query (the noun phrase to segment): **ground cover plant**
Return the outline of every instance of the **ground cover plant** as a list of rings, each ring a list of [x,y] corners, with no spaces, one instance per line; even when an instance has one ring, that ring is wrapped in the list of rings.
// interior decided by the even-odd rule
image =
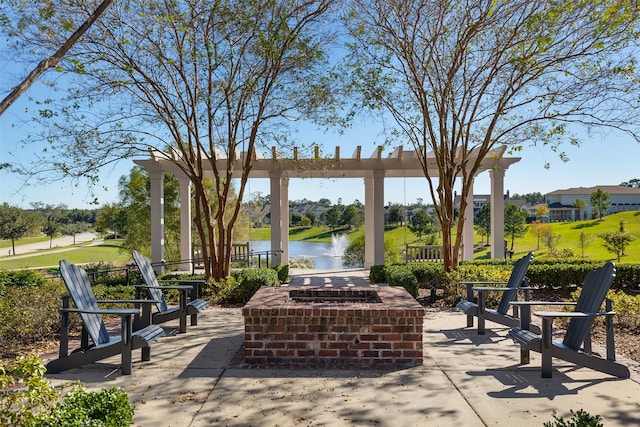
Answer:
[[[37,355],[27,357],[19,357],[7,363],[0,363],[0,425],[30,427],[65,427],[70,426],[121,427],[133,425],[134,407],[131,403],[127,394],[124,390],[112,387],[89,393],[81,383],[68,383],[61,387],[55,387],[44,378],[45,368],[43,361]]]

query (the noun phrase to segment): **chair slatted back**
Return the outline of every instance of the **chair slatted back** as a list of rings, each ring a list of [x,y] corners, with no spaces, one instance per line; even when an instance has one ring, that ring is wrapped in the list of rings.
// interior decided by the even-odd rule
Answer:
[[[144,282],[147,286],[158,287],[159,283],[150,261],[150,260],[133,249],[132,254],[134,260],[138,267]],[[161,290],[157,288],[148,288],[152,300],[157,300],[156,306],[159,312],[164,312],[168,310],[168,305]]]
[[[595,313],[599,311],[614,279],[616,270],[615,266],[612,262],[608,262],[602,267],[596,268],[588,273],[583,284],[581,292],[575,307],[575,312],[591,313]],[[569,322],[563,344],[573,349],[579,349],[590,330],[595,318],[594,316],[589,318],[573,319]]]
[[[517,291],[524,279],[533,257],[533,252],[531,252],[515,262],[512,272],[506,287],[511,289],[507,291],[504,291],[499,305],[497,311],[499,314],[506,315],[510,307],[510,302],[515,299]]]
[[[76,308],[83,309],[95,310],[99,309],[96,299],[91,286],[89,278],[85,270],[74,265],[65,260],[59,261],[60,273],[72,299]],[[110,341],[108,333],[101,314],[80,313],[84,327],[95,345],[107,343]]]

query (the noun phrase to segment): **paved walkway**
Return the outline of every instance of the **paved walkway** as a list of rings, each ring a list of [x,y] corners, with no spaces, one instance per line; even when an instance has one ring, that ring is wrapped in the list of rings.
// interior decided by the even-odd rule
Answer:
[[[506,328],[488,322],[490,329],[485,336],[478,336],[473,329],[465,328],[465,315],[455,311],[426,311],[424,331],[425,363],[420,367],[393,371],[285,369],[248,369],[240,364],[244,327],[240,309],[210,308],[201,314],[198,326],[189,328],[188,333],[165,338],[153,346],[151,362],[141,363],[137,352],[132,376],[121,376],[117,369],[119,358],[113,358],[97,364],[48,376],[56,382],[62,380],[82,380],[90,388],[121,386],[128,392],[136,408],[135,426],[478,426],[541,426],[555,415],[570,418],[569,410],[583,409],[593,415],[602,414],[606,427],[640,425],[640,383],[636,380],[621,380],[555,359],[553,379],[540,379],[540,356],[532,353],[532,364],[527,367],[519,366],[519,347],[506,337]],[[357,270],[338,272],[292,272],[292,284],[326,282],[325,277],[334,277],[336,282],[348,285],[349,280],[366,283],[365,273]]]
[[[28,256],[32,256],[41,255],[41,251],[47,251],[47,253],[60,252],[76,249],[73,245],[89,242],[90,245],[102,243],[102,240],[97,240],[97,234],[90,232],[78,233],[75,237],[71,236],[64,236],[56,238],[51,241],[47,240],[23,245],[17,245],[15,249],[15,254],[12,253],[12,247],[1,248],[0,253],[0,258],[11,257],[11,259],[16,259]]]

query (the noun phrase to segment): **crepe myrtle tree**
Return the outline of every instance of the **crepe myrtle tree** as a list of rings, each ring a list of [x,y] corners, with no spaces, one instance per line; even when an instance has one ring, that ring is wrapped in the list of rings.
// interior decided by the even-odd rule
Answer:
[[[380,117],[392,117],[392,138],[412,143],[422,164],[443,237],[445,270],[455,269],[462,240],[464,220],[456,221],[454,213],[454,185],[461,184],[459,212],[464,213],[473,179],[486,157],[496,148],[505,145],[519,151],[524,144],[547,145],[566,159],[561,149],[561,142],[581,143],[574,133],[580,125],[588,130],[603,126],[626,132],[637,139],[638,87],[636,69],[638,8],[636,0],[462,0],[445,1],[420,0],[350,0],[344,19],[351,37],[349,62],[352,72],[354,95],[350,100],[359,99],[358,105],[383,111]],[[438,168],[434,175],[427,167],[428,154]]]
[[[231,252],[232,232],[240,213],[241,203],[257,148],[277,146],[287,149],[287,124],[301,118],[307,118],[327,104],[332,82],[327,51],[335,34],[330,24],[332,0],[261,0],[248,2],[195,0],[164,1],[129,0],[113,3],[74,45],[57,67],[69,93],[63,100],[45,100],[36,118],[46,123],[47,134],[37,136],[49,145],[36,162],[38,170],[50,179],[54,173],[97,181],[101,168],[124,158],[148,157],[150,150],[173,163],[192,182],[195,204],[193,222],[202,245],[206,277],[218,279],[228,276]],[[5,33],[9,34],[17,55],[27,56],[59,46],[77,22],[83,22],[92,6],[89,1],[59,2],[43,17],[38,8],[40,1],[8,1],[14,19],[4,22]],[[236,152],[246,152],[240,171],[233,168]],[[205,186],[206,178],[213,179],[214,201]],[[239,177],[235,197],[230,197],[235,179]],[[218,168],[217,160],[224,160],[225,168]],[[26,147],[36,142],[35,138],[25,142]]]

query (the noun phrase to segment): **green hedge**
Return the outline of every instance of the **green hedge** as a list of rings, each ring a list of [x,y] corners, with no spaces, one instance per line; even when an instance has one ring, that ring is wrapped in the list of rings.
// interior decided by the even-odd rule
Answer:
[[[218,303],[235,304],[243,304],[249,301],[261,286],[279,286],[278,272],[270,268],[259,268],[255,269],[245,269],[232,271],[230,277],[215,284],[216,288],[214,294],[214,298]]]
[[[394,265],[388,267],[386,270],[386,282],[391,286],[400,286],[407,290],[415,299],[418,295],[418,292],[420,285],[414,273],[409,267],[402,265]]]
[[[462,281],[508,281],[515,260],[484,260],[480,261],[463,262],[456,271],[445,275],[442,263],[418,263],[379,265],[371,266],[369,278],[373,283],[390,283],[389,270],[401,266],[412,272],[421,287],[429,287],[432,279],[436,278],[440,287],[446,288]],[[581,259],[562,260],[562,262],[545,260],[538,261],[534,259],[528,270],[527,275],[533,287],[554,289],[563,288],[568,288],[581,285],[588,272],[604,264],[603,262],[588,261]],[[640,264],[622,264],[616,266],[616,276],[611,288],[624,291],[638,290],[640,286]]]
[[[289,280],[289,265],[287,264],[282,264],[271,268],[273,268],[277,273],[278,279],[280,283],[287,283]]]

